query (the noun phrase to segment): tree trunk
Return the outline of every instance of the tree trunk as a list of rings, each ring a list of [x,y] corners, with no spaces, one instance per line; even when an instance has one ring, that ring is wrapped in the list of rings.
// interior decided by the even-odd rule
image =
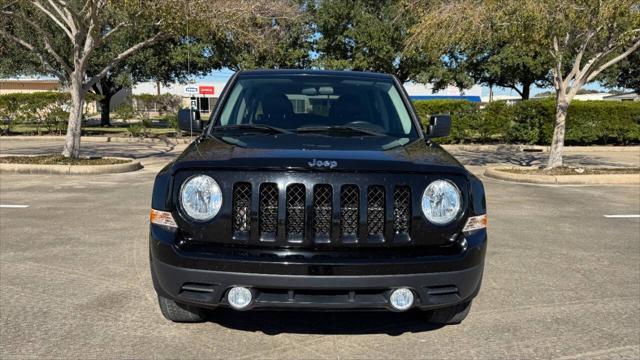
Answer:
[[[531,83],[523,83],[522,86],[522,95],[521,93],[522,100],[527,100],[531,97],[530,96]]]
[[[548,162],[546,169],[550,169],[562,166],[563,164],[563,151],[565,135],[566,121],[567,110],[569,106],[569,101],[562,95],[557,96],[556,109],[556,117],[554,130]]]
[[[79,76],[75,73],[71,77],[70,91],[72,100],[64,147],[62,154],[64,157],[73,158],[79,158],[81,131],[82,119],[85,96],[85,93],[82,88],[82,75]],[[83,75],[84,72],[79,72]]]
[[[101,108],[101,126],[111,126],[110,121],[110,103],[112,96],[111,94],[103,94],[104,98],[99,101]]]

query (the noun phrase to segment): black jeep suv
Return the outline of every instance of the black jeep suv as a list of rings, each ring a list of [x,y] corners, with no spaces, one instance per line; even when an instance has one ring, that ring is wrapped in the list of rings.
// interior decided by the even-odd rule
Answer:
[[[458,323],[465,318],[481,284],[487,238],[485,193],[481,182],[431,139],[448,135],[451,121],[447,115],[431,116],[424,129],[402,85],[391,75],[359,72],[268,70],[236,73],[227,85],[208,123],[200,120],[197,111],[183,110],[178,115],[181,130],[202,132],[175,161],[163,168],[155,179],[150,220],[150,253],[152,278],[163,316],[177,322],[203,321],[207,309],[222,306],[240,310],[266,308],[313,309],[385,309],[393,311],[424,310],[428,321],[436,323]]]

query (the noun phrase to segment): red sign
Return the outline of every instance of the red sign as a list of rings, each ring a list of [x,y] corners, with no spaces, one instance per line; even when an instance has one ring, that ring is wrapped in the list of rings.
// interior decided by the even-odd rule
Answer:
[[[215,90],[214,86],[208,86],[200,85],[199,88],[199,93],[203,95],[214,95],[215,91]]]

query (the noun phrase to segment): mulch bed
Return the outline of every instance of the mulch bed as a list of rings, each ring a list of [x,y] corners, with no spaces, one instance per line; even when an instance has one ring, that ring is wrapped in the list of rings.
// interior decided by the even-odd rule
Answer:
[[[624,174],[640,174],[640,168],[593,168],[561,167],[560,167],[549,170],[541,169],[519,169],[515,168],[511,169],[499,169],[500,171],[526,175],[548,175],[552,176],[563,175],[601,175]]]
[[[64,157],[60,155],[41,155],[37,156],[12,156],[0,157],[0,163],[22,164],[43,165],[106,165],[121,164],[129,162],[129,160],[125,160],[109,158],[85,158],[73,159]]]

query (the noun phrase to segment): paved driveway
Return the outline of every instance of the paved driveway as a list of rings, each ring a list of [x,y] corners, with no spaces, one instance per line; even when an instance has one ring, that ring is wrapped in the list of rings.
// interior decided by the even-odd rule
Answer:
[[[462,325],[437,328],[425,324],[417,311],[403,314],[344,312],[249,312],[215,311],[210,322],[199,324],[174,324],[164,320],[158,309],[148,270],[147,221],[152,181],[159,163],[134,173],[94,176],[37,176],[0,174],[0,204],[29,205],[25,208],[0,208],[0,358],[48,357],[53,358],[121,358],[125,357],[194,358],[494,358],[640,358],[640,218],[608,218],[603,215],[640,214],[640,188],[636,186],[605,187],[591,186],[566,187],[521,185],[485,179],[490,217],[490,240],[483,287],[466,321]]]

